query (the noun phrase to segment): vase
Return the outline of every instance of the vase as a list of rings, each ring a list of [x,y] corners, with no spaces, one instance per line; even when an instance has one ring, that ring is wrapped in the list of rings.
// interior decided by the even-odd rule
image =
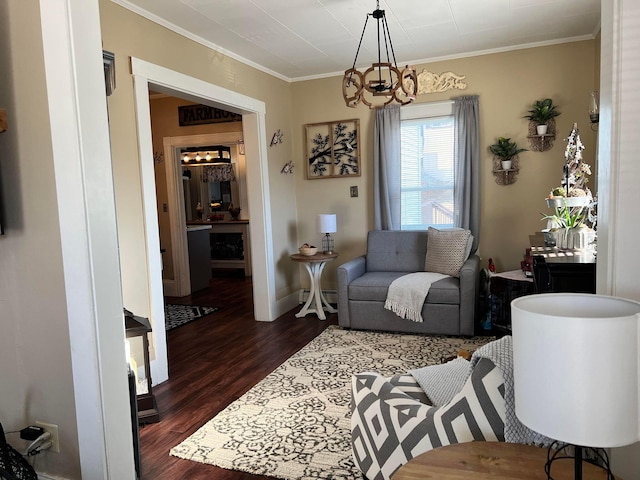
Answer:
[[[547,132],[547,128],[548,128],[547,124],[536,125],[536,130],[538,135],[545,135]]]
[[[512,165],[512,160],[503,160],[502,159],[501,164],[503,170],[507,170],[511,169]]]
[[[569,228],[559,228],[556,232],[555,241],[557,249],[570,249],[569,242]]]
[[[570,248],[581,250],[587,249],[589,244],[590,236],[590,229],[585,225],[580,225],[580,226],[569,229],[568,235],[569,239]]]

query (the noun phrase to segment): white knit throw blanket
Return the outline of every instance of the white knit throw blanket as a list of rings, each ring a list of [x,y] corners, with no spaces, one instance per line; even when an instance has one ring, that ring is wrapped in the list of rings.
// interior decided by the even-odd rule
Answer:
[[[389,287],[384,308],[390,310],[402,318],[411,320],[417,322],[424,322],[421,313],[424,303],[429,291],[431,284],[449,276],[438,273],[430,272],[417,272],[402,276],[393,281]]]
[[[549,446],[553,440],[530,429],[520,422],[515,413],[514,388],[512,342],[512,336],[504,336],[502,338],[484,345],[475,351],[470,362],[470,367],[469,374],[480,358],[489,358],[502,372],[505,384],[505,394],[504,396],[506,409],[505,430],[505,441],[513,443],[534,444],[541,446]],[[528,361],[535,362],[536,358],[532,358]]]

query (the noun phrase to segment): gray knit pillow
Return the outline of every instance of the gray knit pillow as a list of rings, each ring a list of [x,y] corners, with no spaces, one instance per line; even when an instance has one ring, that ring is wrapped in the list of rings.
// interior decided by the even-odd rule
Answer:
[[[469,230],[458,229],[444,230],[440,230],[430,227],[428,230],[427,251],[425,261],[425,271],[439,273],[455,277],[459,277],[460,270],[468,255],[468,242],[471,234]]]

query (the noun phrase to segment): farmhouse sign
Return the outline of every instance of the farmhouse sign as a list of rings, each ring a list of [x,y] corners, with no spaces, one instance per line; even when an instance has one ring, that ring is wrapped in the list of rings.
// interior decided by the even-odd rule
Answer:
[[[179,126],[189,126],[194,125],[216,123],[240,121],[242,120],[242,115],[237,114],[205,105],[198,104],[198,105],[178,106],[179,120]]]

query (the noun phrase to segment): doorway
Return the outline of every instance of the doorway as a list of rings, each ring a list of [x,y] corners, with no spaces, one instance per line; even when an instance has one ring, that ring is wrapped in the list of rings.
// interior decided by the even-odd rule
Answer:
[[[162,282],[161,262],[157,213],[149,99],[150,90],[204,104],[242,115],[243,133],[247,166],[248,207],[252,213],[251,225],[254,242],[252,261],[254,312],[255,319],[259,321],[272,321],[276,318],[275,281],[271,227],[270,198],[266,147],[265,106],[263,102],[203,81],[136,58],[130,58],[134,80],[136,115],[144,210],[147,265],[147,279],[149,288],[152,335],[155,351],[155,358],[151,363],[153,385],[168,380],[168,366],[164,317],[164,298]]]
[[[242,132],[230,132],[168,137],[163,137],[164,163],[164,172],[166,179],[166,186],[165,203],[158,206],[158,212],[163,212],[168,221],[159,220],[161,237],[167,246],[163,255],[163,264],[169,271],[163,280],[164,296],[183,297],[191,294],[194,290],[190,280],[187,232],[184,227],[192,219],[185,210],[184,194],[185,184],[182,172],[183,167],[179,154],[182,149],[190,147],[199,147],[205,145],[237,145],[242,139]],[[237,155],[234,171],[237,178],[236,187],[233,193],[235,205],[241,207],[243,218],[251,218],[251,212],[248,206],[246,182],[246,165],[245,154],[241,158]],[[248,262],[251,257],[251,242],[244,241],[248,248],[245,256]],[[208,202],[203,200],[201,204],[208,208]],[[197,171],[200,167],[193,167]],[[210,209],[206,208],[207,215]]]

